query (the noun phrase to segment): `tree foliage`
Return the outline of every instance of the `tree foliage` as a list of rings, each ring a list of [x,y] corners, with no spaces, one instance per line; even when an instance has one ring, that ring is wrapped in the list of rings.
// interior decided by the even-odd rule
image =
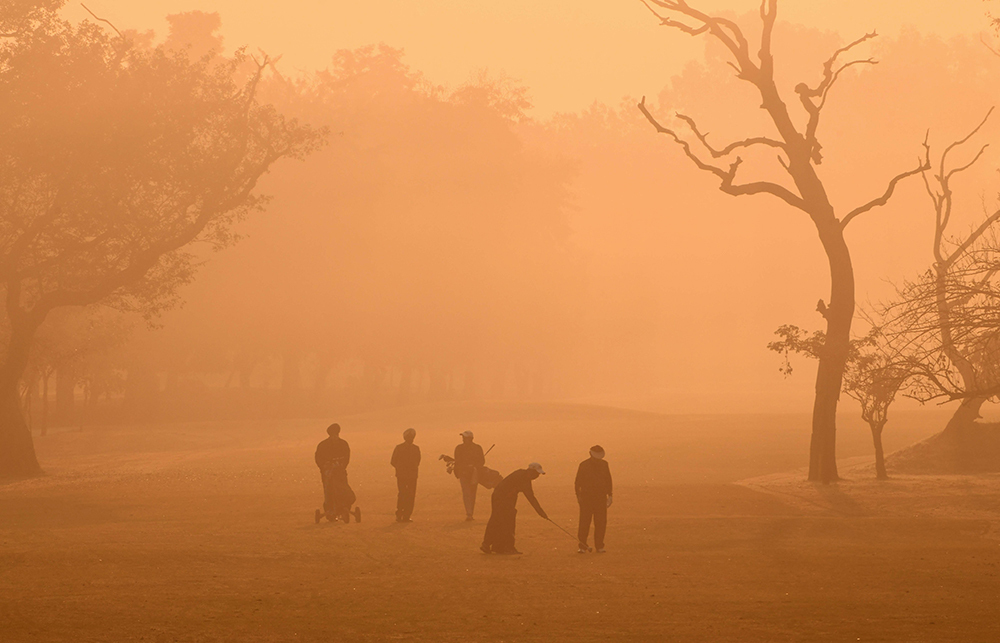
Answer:
[[[26,365],[33,335],[53,309],[99,303],[152,318],[176,302],[177,287],[190,281],[200,261],[192,244],[218,249],[233,243],[232,225],[264,204],[255,189],[260,178],[280,157],[300,158],[318,147],[320,132],[286,117],[257,98],[268,60],[254,61],[241,52],[228,61],[192,60],[183,52],[138,47],[131,38],[88,21],[73,26],[53,13],[60,3],[29,3],[4,15],[6,35],[0,42],[0,275],[11,334],[0,367],[0,451],[16,454],[0,457],[0,476],[32,470],[34,456],[24,448],[23,429],[12,397]]]

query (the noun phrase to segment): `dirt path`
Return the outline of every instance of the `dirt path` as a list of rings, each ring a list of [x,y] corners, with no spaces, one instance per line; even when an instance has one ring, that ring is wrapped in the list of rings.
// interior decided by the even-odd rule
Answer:
[[[345,435],[354,449],[351,478],[366,516],[361,524],[312,524],[320,492],[311,454],[323,426],[314,421],[105,429],[55,435],[39,444],[50,475],[0,487],[0,622],[3,642],[74,641],[856,641],[993,641],[995,636],[1000,550],[992,525],[996,498],[972,481],[953,481],[915,512],[900,499],[928,497],[916,482],[900,480],[889,497],[870,485],[826,490],[800,485],[793,477],[734,484],[714,474],[710,461],[735,457],[724,448],[736,438],[723,432],[700,453],[661,436],[663,419],[630,415],[537,413],[442,417],[417,426],[424,455],[414,524],[393,523],[394,483],[386,460],[403,427],[398,417],[378,416],[344,419]],[[517,557],[486,556],[478,552],[489,498],[482,493],[477,523],[464,523],[458,486],[435,460],[438,452],[453,447],[460,427],[472,427],[482,443],[499,442],[490,463],[506,472],[529,458],[543,461],[549,474],[535,484],[539,498],[556,522],[574,529],[572,474],[581,454],[567,453],[566,444],[588,445],[602,434],[617,481],[606,555],[578,555],[572,541],[520,503]],[[764,454],[748,453],[742,445],[748,472]]]

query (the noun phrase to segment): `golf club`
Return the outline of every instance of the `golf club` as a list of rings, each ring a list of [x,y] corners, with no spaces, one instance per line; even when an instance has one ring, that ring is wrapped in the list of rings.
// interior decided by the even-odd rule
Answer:
[[[589,552],[593,551],[592,548],[585,543],[581,541],[575,536],[565,529],[553,521],[549,518],[545,519],[562,531],[568,536],[578,543],[579,547],[584,547]]]

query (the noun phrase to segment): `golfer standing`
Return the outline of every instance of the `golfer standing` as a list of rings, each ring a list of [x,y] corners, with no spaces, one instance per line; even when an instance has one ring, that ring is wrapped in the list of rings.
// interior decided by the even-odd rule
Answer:
[[[545,473],[540,464],[536,462],[528,465],[527,469],[520,469],[508,475],[495,488],[492,495],[492,512],[487,524],[481,549],[485,553],[512,554],[521,554],[515,547],[516,504],[518,495],[522,493],[542,519],[548,520],[547,514],[541,507],[533,492],[532,480]]]
[[[472,431],[467,430],[460,433],[463,442],[456,446],[454,453],[454,473],[460,482],[466,514],[466,521],[472,521],[478,486],[478,476],[480,468],[485,465],[485,457],[482,447],[473,441],[474,436]]]
[[[604,460],[605,454],[604,449],[599,445],[594,445],[590,450],[588,459],[580,463],[575,481],[575,489],[580,509],[578,537],[580,542],[579,553],[585,553],[591,520],[594,524],[594,542],[597,553],[605,553],[604,542],[607,523],[607,511],[612,503],[612,480],[608,463]]]
[[[414,506],[419,464],[421,457],[420,449],[414,442],[416,432],[413,428],[409,428],[403,432],[404,442],[396,446],[391,457],[391,464],[395,469],[398,491],[396,517],[396,522],[412,522],[411,517]]]

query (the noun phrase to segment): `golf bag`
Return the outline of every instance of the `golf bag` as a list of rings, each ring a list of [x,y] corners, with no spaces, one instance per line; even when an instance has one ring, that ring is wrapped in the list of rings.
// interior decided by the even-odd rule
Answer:
[[[493,489],[504,477],[497,471],[483,465],[478,472],[478,483],[482,486],[488,489]]]

